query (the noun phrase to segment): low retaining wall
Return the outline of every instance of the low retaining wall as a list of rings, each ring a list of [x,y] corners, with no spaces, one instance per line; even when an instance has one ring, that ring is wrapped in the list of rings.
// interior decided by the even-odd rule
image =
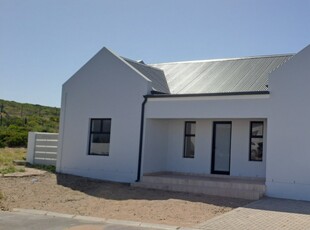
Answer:
[[[51,133],[33,132],[29,132],[28,135],[28,141],[27,158],[27,162],[31,164],[47,165],[51,165],[56,166],[57,155],[58,141],[58,133]]]

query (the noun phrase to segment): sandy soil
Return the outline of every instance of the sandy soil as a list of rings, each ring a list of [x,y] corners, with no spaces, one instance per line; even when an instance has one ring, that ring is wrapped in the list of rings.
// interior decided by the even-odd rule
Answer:
[[[0,201],[0,209],[5,210],[10,210],[13,208],[20,208],[37,209],[65,213],[101,217],[108,218],[147,222],[183,226],[193,226],[211,218],[231,210],[232,209],[250,203],[247,200],[201,195],[134,188],[124,184],[98,181],[80,177],[68,175],[46,173],[39,176],[17,177],[0,177],[0,192],[5,196]]]

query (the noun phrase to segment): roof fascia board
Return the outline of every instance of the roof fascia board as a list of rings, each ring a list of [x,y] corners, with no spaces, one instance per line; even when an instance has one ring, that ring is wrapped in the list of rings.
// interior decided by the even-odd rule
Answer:
[[[230,92],[214,93],[210,93],[192,94],[162,94],[148,95],[144,95],[144,97],[151,98],[175,98],[194,97],[205,97],[224,96],[234,96],[253,95],[268,95],[271,93],[268,91],[248,91],[246,92]]]
[[[205,101],[209,101],[214,100],[212,101],[229,100],[240,100],[259,99],[265,99],[270,98],[270,95],[268,94],[261,94],[259,95],[238,95],[220,96],[209,96],[191,97],[156,97],[148,98],[149,101],[199,101],[203,100]]]

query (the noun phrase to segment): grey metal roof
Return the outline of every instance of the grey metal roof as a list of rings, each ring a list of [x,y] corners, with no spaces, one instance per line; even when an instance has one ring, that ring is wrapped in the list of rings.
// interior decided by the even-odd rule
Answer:
[[[268,77],[271,72],[292,57],[292,54],[278,55],[254,57],[228,59],[184,62],[167,63],[147,65],[162,69],[164,72],[169,89],[171,94],[187,94],[210,93],[241,92],[247,92],[264,91],[268,90]],[[158,72],[160,71],[151,71],[151,77],[149,71],[150,69],[139,66],[135,63],[130,63],[133,67],[137,69],[152,81],[153,80],[165,90],[167,86],[164,84],[163,75]],[[157,91],[166,92],[161,90]]]
[[[165,93],[170,93],[170,92],[165,75],[163,71],[163,70],[144,64],[144,62],[140,61],[139,62],[131,60],[127,58],[123,58],[126,62],[142,74],[150,80],[151,80],[153,90],[154,90]]]

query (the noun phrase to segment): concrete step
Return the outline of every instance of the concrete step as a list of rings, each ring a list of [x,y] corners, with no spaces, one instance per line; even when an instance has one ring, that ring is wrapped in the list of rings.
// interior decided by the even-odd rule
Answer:
[[[264,194],[265,190],[265,186],[263,182],[259,181],[251,180],[236,180],[228,178],[226,179],[211,178],[189,177],[163,176],[165,177],[155,176],[144,176],[141,182],[133,183],[132,186],[135,187],[155,189],[171,191],[175,191],[192,193],[201,194],[221,196],[226,197],[239,198],[253,200],[257,200],[261,198]]]
[[[163,177],[153,176],[145,176],[142,178],[142,182],[151,183],[167,184],[182,185],[192,186],[209,187],[213,187],[227,189],[253,190],[263,192],[265,192],[265,184],[262,182],[257,181],[253,180],[249,180],[223,179],[215,178],[193,177],[184,177],[186,178],[178,177],[174,177],[176,176],[171,177],[167,176]]]

